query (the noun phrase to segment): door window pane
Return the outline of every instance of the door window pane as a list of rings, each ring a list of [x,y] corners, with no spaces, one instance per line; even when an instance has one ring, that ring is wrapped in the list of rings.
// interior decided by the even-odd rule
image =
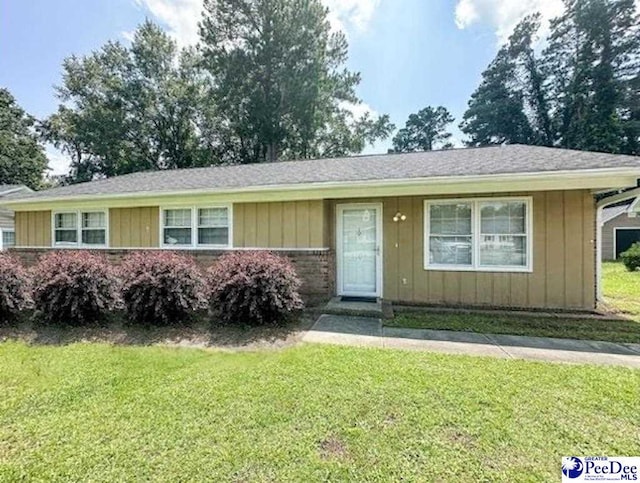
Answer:
[[[375,208],[345,208],[341,211],[342,223],[342,288],[345,293],[374,295],[377,291],[377,263],[378,251],[377,242],[378,238],[377,229],[377,219],[378,213]]]

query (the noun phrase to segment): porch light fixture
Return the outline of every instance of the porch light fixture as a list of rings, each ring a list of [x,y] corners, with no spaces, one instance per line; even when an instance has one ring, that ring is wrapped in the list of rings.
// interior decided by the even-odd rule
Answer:
[[[394,215],[393,220],[394,222],[405,221],[407,217],[403,214],[400,212],[398,212]]]

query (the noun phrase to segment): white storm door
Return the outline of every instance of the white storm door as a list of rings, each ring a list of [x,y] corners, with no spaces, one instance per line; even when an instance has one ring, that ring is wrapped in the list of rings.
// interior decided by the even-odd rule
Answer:
[[[376,297],[381,295],[381,277],[382,207],[378,204],[352,204],[348,205],[337,205],[337,245],[338,295],[365,296]]]

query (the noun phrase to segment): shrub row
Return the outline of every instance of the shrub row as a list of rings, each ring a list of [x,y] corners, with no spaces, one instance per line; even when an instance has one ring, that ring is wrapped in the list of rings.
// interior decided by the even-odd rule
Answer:
[[[83,251],[59,251],[45,254],[32,269],[27,270],[14,258],[6,254],[0,255],[0,318],[7,319],[26,309],[34,308],[45,322],[80,324],[100,319],[115,310],[124,309],[129,320],[140,324],[163,325],[182,321],[208,306],[211,312],[220,322],[247,324],[271,324],[282,320],[303,307],[299,292],[301,283],[290,260],[268,252],[237,252],[224,255],[205,271],[201,270],[192,258],[172,252],[134,252],[126,256],[118,267],[112,265],[101,255]]]

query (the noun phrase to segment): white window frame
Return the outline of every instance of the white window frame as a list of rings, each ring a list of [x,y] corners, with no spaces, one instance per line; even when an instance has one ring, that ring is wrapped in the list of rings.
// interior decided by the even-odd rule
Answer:
[[[109,209],[85,209],[83,210],[65,210],[53,211],[51,217],[51,238],[52,246],[56,248],[67,248],[76,249],[80,248],[85,249],[94,249],[109,248]],[[105,244],[88,244],[82,243],[82,234],[83,230],[82,225],[82,213],[103,213],[105,217]],[[75,214],[77,222],[76,225],[76,232],[77,242],[56,242],[56,214]]]
[[[7,248],[4,245],[4,234],[7,233],[13,233],[14,237],[14,245],[8,248],[16,247],[15,239],[16,241],[15,234],[15,229],[10,229],[2,228],[4,229],[0,229],[0,250],[3,250]]]
[[[160,219],[159,226],[159,233],[160,247],[164,249],[180,250],[209,249],[228,249],[233,247],[233,208],[232,204],[226,204],[209,204],[187,205],[169,205],[161,206],[159,212]],[[217,208],[223,208],[227,209],[228,219],[228,229],[229,235],[227,244],[214,245],[212,244],[198,244],[198,231],[199,225],[198,210],[203,209],[214,209]],[[172,245],[164,243],[165,217],[165,211],[170,210],[178,210],[181,209],[189,209],[191,212],[191,243],[188,245]]]
[[[2,251],[6,249],[4,245],[4,241],[3,239],[4,233],[14,233],[14,241],[15,239],[15,229],[9,228],[0,228],[0,251]],[[14,242],[14,246],[16,246],[15,244]]]
[[[533,265],[533,224],[532,197],[496,197],[453,199],[428,199],[424,201],[424,228],[423,232],[424,240],[423,252],[424,260],[424,269],[434,271],[460,271],[483,272],[498,272],[531,273]],[[525,202],[526,252],[526,266],[480,266],[480,245],[481,225],[480,204],[488,202]],[[471,265],[435,264],[429,262],[430,236],[430,205],[449,204],[453,203],[466,203],[471,205],[471,215],[472,261]]]

